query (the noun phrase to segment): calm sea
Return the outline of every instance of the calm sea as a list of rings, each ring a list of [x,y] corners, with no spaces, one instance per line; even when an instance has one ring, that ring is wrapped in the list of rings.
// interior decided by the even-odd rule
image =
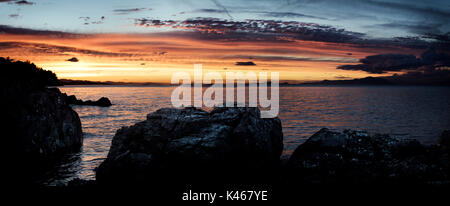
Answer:
[[[280,87],[280,111],[279,116],[282,120],[285,148],[283,153],[284,157],[290,154],[296,147],[321,128],[326,127],[338,130],[349,129],[359,129],[366,130],[371,133],[386,133],[403,138],[414,138],[426,144],[435,143],[442,130],[450,128],[450,87],[403,87],[381,86],[357,86],[351,87],[323,86],[311,87]],[[69,161],[62,163],[57,169],[56,175],[46,180],[46,184],[55,184],[59,182],[64,182],[77,177],[84,179],[95,179],[94,169],[106,158],[110,146],[111,140],[117,129],[145,120],[147,114],[163,107],[171,107],[170,95],[174,87],[140,87],[118,86],[65,86],[60,88],[61,91],[70,95],[75,95],[82,100],[96,100],[103,96],[109,97],[114,105],[107,108],[84,106],[72,106],[81,118],[84,136],[84,144],[81,152],[71,156]]]

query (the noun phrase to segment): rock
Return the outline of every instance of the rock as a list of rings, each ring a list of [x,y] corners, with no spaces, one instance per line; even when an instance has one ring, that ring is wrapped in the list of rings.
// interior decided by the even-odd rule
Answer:
[[[71,152],[79,150],[83,143],[81,124],[78,114],[67,104],[64,97],[58,89],[42,89],[24,94],[16,94],[21,97],[13,100],[5,105],[7,109],[3,117],[6,123],[6,129],[3,134],[9,134],[8,147],[18,157],[20,156],[26,158],[31,157],[40,159],[58,155],[59,154]]]
[[[4,111],[2,117],[5,128],[2,132],[8,142],[6,149],[10,149],[15,154],[21,156],[23,155],[32,157],[53,155],[59,153],[63,153],[79,149],[82,144],[82,138],[81,123],[77,113],[69,106],[64,95],[56,88],[46,88],[49,86],[59,84],[55,74],[50,71],[43,70],[28,62],[14,61],[10,59],[0,58],[0,64],[5,75],[1,76],[0,94],[2,107]]]
[[[24,103],[21,115],[18,119],[17,125],[21,134],[25,151],[25,153],[36,154],[46,156],[61,153],[65,153],[78,150],[82,145],[83,140],[82,137],[81,123],[77,113],[64,101],[64,97],[58,89],[46,89],[46,90],[34,92],[29,94],[28,98]]]
[[[112,106],[112,104],[110,100],[106,97],[102,97],[96,101],[89,100],[85,101],[77,99],[74,95],[67,96],[66,94],[66,100],[69,104],[78,105],[83,105],[96,106],[107,107]]]
[[[106,97],[102,97],[99,99],[95,102],[94,101],[94,105],[105,107],[111,106],[112,104],[110,100]]]
[[[445,182],[449,180],[449,174],[448,153],[443,152],[438,146],[424,146],[415,140],[394,138],[387,135],[369,135],[365,132],[359,131],[346,130],[343,132],[335,132],[328,129],[324,128],[312,136],[303,144],[298,147],[291,156],[286,166],[290,174],[288,178],[295,181],[314,183],[358,183],[405,182],[409,183],[418,182],[434,182],[436,181]]]
[[[88,187],[95,187],[96,185],[96,184],[95,180],[86,180],[78,178],[75,178],[67,183],[67,187],[72,188],[82,188],[84,189]]]
[[[266,119],[260,118],[260,112],[258,108],[217,108],[209,113],[205,111],[193,108],[178,109],[172,108],[163,108],[147,115],[147,120],[138,123],[130,127],[125,127],[118,130],[112,141],[111,147],[107,158],[98,168],[96,174],[97,180],[101,182],[119,180],[136,181],[136,179],[145,180],[155,180],[151,173],[157,171],[191,171],[201,171],[200,175],[213,174],[213,170],[227,171],[231,170],[240,171],[253,168],[255,169],[268,168],[278,164],[283,147],[283,137],[281,123],[278,118]]]
[[[50,71],[43,70],[28,62],[14,61],[10,59],[0,58],[0,66],[4,72],[0,79],[0,102],[3,109],[2,117],[2,151],[6,153],[3,157],[7,157],[3,163],[5,168],[8,168],[7,172],[12,173],[7,178],[21,176],[17,180],[25,182],[40,170],[46,162],[59,157],[63,154],[71,152],[78,151],[82,145],[82,134],[81,123],[77,113],[69,106],[64,95],[56,88],[48,88],[46,86],[57,85],[58,81],[55,74]]]

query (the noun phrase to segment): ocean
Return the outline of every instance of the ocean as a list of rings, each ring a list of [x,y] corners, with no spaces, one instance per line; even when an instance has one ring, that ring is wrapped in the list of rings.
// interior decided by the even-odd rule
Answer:
[[[295,148],[320,129],[325,127],[336,130],[351,129],[365,130],[371,133],[386,133],[401,138],[414,138],[425,144],[434,144],[442,131],[450,128],[450,87],[414,86],[300,86],[298,87],[280,87],[280,108],[279,117],[282,122],[284,138],[284,145],[283,158],[287,158]],[[70,155],[54,169],[48,177],[43,180],[43,184],[54,185],[67,182],[74,178],[89,179],[96,179],[94,170],[106,157],[113,137],[117,129],[145,120],[147,114],[164,107],[171,107],[170,96],[174,87],[120,86],[64,86],[59,88],[63,92],[83,100],[96,100],[104,96],[109,98],[114,105],[110,107],[80,106],[72,106],[79,115],[81,120],[84,137],[84,144],[81,152]]]

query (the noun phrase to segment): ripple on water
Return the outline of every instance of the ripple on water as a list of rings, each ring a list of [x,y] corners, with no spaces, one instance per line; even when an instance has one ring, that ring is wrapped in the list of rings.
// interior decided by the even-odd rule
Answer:
[[[403,137],[415,138],[424,143],[434,143],[442,131],[450,126],[450,87],[386,87],[280,87],[280,112],[279,116],[282,121],[284,138],[284,144],[283,159],[290,154],[313,133],[324,127],[340,130],[349,128],[366,130],[372,133],[388,133]],[[82,152],[72,155],[69,161],[60,165],[56,174],[45,180],[50,185],[59,182],[65,182],[76,177],[84,179],[95,179],[94,169],[106,158],[113,137],[117,129],[145,120],[147,114],[160,108],[171,106],[170,97],[173,87],[122,87],[100,86],[69,86],[60,88],[61,91],[84,100],[95,100],[103,96],[108,97],[114,105],[108,108],[83,106],[72,106],[78,113],[82,122],[84,141]]]

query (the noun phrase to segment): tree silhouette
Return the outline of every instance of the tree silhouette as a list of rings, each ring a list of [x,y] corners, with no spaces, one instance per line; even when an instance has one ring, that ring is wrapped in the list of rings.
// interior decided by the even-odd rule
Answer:
[[[8,57],[6,58],[0,57],[0,63],[1,75],[0,79],[3,86],[7,86],[9,87],[13,86],[17,86],[23,89],[28,90],[32,90],[45,88],[47,86],[56,86],[61,85],[55,73],[38,67],[34,64],[28,61],[16,61]]]

